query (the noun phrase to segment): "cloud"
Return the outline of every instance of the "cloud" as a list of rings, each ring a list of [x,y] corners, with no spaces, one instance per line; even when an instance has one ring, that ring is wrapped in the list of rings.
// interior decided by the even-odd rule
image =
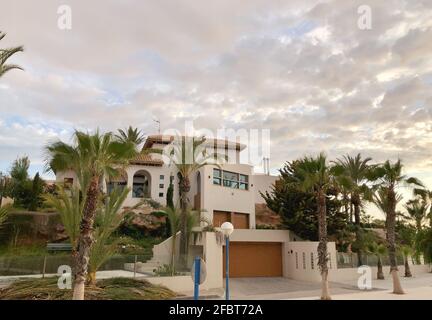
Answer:
[[[57,7],[64,1],[48,0],[41,4],[20,0],[7,0],[0,14],[3,30],[9,34],[1,45],[23,44],[27,50],[12,60],[25,67],[25,72],[12,71],[0,80],[0,170],[19,154],[28,153],[36,164],[42,164],[42,146],[52,137],[67,138],[74,128],[112,130],[129,125],[139,126],[146,134],[157,131],[153,118],[160,118],[163,129],[183,127],[184,121],[193,119],[197,128],[266,128],[272,131],[271,163],[274,169],[299,156],[324,150],[333,159],[345,153],[360,153],[378,160],[403,158],[407,171],[430,180],[431,175],[432,125],[432,67],[430,38],[432,34],[432,2],[392,0],[386,2],[333,0],[325,1],[307,1],[257,0],[233,2],[226,0],[211,2],[188,0],[175,7],[171,1],[112,1],[70,2],[73,16],[72,31],[62,31],[57,28]],[[370,5],[372,12],[372,30],[360,30],[357,25],[359,5]]]

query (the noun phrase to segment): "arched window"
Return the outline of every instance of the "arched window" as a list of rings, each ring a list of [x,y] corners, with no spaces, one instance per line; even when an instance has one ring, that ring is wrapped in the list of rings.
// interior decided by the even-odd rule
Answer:
[[[135,198],[150,198],[151,196],[151,177],[149,173],[147,171],[143,170],[139,170],[134,174],[133,179],[133,184],[132,197]]]

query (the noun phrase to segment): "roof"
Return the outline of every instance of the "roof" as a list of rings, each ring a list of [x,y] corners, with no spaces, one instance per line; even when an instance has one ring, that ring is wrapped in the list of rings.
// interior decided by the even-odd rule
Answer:
[[[160,159],[154,159],[150,154],[146,154],[140,153],[133,159],[129,161],[132,164],[146,165],[161,166],[163,165],[163,161]]]
[[[174,140],[176,136],[172,135],[164,135],[159,134],[155,135],[149,135],[146,140],[144,144],[143,149],[147,148],[151,148],[155,143],[162,144],[169,144]],[[240,150],[240,151],[246,148],[246,145],[242,144],[238,142],[229,141],[228,139],[212,139],[206,138],[206,144],[210,145],[225,146],[225,149],[233,149]],[[181,136],[184,137],[186,136]]]

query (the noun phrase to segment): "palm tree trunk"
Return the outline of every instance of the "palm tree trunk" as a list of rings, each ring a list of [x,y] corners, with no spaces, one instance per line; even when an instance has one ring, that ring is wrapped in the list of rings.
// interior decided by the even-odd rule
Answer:
[[[325,195],[321,189],[318,193],[318,234],[319,239],[318,250],[318,264],[321,272],[322,280],[322,286],[321,300],[331,300],[328,283],[328,267],[327,263],[328,259],[327,246],[327,232],[326,209],[326,200]]]
[[[93,241],[93,227],[97,204],[97,198],[99,194],[99,179],[97,176],[92,178],[87,193],[86,201],[84,205],[83,216],[80,227],[80,233],[78,241],[78,252],[75,263],[76,273],[73,296],[73,300],[84,300],[84,289],[88,268],[90,251]]]
[[[187,211],[188,205],[187,194],[190,189],[190,182],[188,177],[181,177],[179,182],[180,196],[180,207],[181,211],[180,222],[180,232],[181,230],[180,239],[180,256],[179,259],[181,268],[186,268],[187,262],[188,243],[187,238]]]
[[[381,260],[381,258],[382,257],[378,256],[377,267],[377,279],[382,280],[386,279],[384,277],[383,268]]]
[[[92,271],[88,273],[87,278],[87,284],[93,286],[97,285],[96,284],[96,272],[94,271]]]
[[[409,265],[408,260],[408,256],[405,256],[404,259],[404,265],[405,273],[405,277],[412,277],[412,275]]]
[[[172,244],[171,261],[171,275],[174,276],[175,274],[175,260],[176,242],[176,235],[175,231],[172,235]]]
[[[362,245],[361,232],[360,207],[360,200],[359,195],[355,194],[352,196],[352,200],[354,209],[354,214],[356,230],[357,253],[358,261],[358,266],[364,265],[363,264],[363,258],[361,246]]]
[[[396,196],[394,190],[391,188],[389,188],[388,193],[389,209],[387,215],[387,229],[388,251],[390,263],[390,271],[392,276],[393,282],[393,293],[398,294],[405,294],[401,286],[398,271],[396,256],[395,232],[396,216]]]

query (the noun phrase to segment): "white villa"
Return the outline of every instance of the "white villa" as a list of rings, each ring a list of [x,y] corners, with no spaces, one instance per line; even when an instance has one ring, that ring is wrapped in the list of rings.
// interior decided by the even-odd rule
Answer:
[[[191,189],[188,196],[191,206],[196,209],[203,209],[202,215],[212,222],[214,227],[219,227],[224,221],[230,221],[235,229],[230,238],[230,277],[285,277],[298,280],[317,281],[321,279],[317,264],[317,242],[303,241],[288,230],[268,230],[256,229],[255,204],[265,202],[259,193],[269,190],[278,177],[265,174],[257,174],[251,165],[239,163],[240,153],[246,149],[245,145],[234,142],[218,140],[207,139],[206,146],[235,159],[235,164],[224,164],[218,168],[214,165],[205,165],[191,177]],[[124,205],[133,206],[147,196],[165,206],[167,189],[171,181],[174,186],[174,203],[178,202],[178,179],[175,165],[166,165],[159,154],[141,155],[134,159],[119,178],[107,182],[105,189],[108,191],[115,186],[128,186],[131,190]],[[203,232],[202,236],[194,243],[190,243],[189,258],[190,264],[194,256],[201,256],[206,263],[207,278],[203,285],[204,289],[223,288],[225,246],[219,243],[214,232]],[[154,277],[153,270],[158,266],[170,263],[172,247],[172,237],[153,247],[153,258],[145,263],[131,264],[126,264],[124,269],[139,272],[146,275],[148,280],[154,283],[164,285],[176,291],[192,290],[192,283],[189,275],[168,277]],[[357,279],[357,268],[337,270],[335,242],[328,242],[330,277],[331,281],[346,279]],[[174,136],[158,135],[151,135],[146,140],[143,148],[152,148],[161,149],[174,142]],[[57,182],[68,184],[77,184],[74,172],[59,172],[56,177]],[[179,249],[177,240],[177,254]]]

